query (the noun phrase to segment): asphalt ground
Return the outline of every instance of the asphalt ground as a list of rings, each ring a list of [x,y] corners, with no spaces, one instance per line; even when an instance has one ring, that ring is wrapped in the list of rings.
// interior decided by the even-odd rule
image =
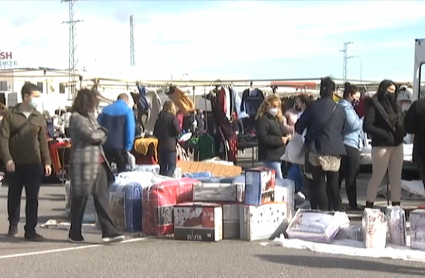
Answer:
[[[8,225],[6,204],[7,186],[0,189],[0,277],[160,277],[327,277],[392,277],[425,277],[425,263],[385,259],[378,259],[321,254],[305,250],[290,249],[273,246],[266,247],[257,242],[235,241],[225,241],[209,243],[199,242],[178,241],[171,239],[143,238],[130,238],[124,243],[113,245],[102,245],[99,234],[85,234],[86,244],[72,244],[67,241],[67,231],[61,230],[38,228],[39,233],[46,237],[46,241],[39,243],[23,241],[24,209],[25,197],[23,197],[19,236],[13,240],[2,235],[7,232]],[[64,189],[60,186],[43,186],[40,193],[39,216],[39,224],[45,223],[48,219],[64,219]],[[361,185],[367,181],[367,175],[358,179]]]

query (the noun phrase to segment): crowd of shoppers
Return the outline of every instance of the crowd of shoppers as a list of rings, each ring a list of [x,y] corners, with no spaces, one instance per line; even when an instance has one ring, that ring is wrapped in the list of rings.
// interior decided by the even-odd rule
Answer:
[[[314,101],[301,94],[296,97],[294,107],[285,112],[283,117],[278,116],[283,112],[277,108],[280,103],[275,96],[268,96],[257,113],[257,130],[259,158],[265,166],[276,170],[276,176],[281,178],[282,172],[278,170],[283,160],[289,163],[288,178],[294,180],[297,191],[307,192],[311,208],[323,210],[361,210],[357,200],[357,177],[360,161],[360,153],[364,146],[366,133],[371,139],[372,151],[372,177],[368,185],[366,207],[372,208],[384,176],[388,169],[392,206],[400,205],[401,191],[401,175],[403,163],[403,139],[407,132],[415,135],[413,157],[419,168],[425,187],[425,132],[420,128],[425,122],[425,100],[419,100],[413,103],[405,116],[397,102],[399,89],[393,81],[383,80],[380,84],[377,92],[372,98],[365,98],[357,87],[349,83],[345,83],[343,97],[338,103],[334,101],[336,85],[330,77],[321,79],[319,98]],[[340,192],[344,181],[349,208],[342,207]]]

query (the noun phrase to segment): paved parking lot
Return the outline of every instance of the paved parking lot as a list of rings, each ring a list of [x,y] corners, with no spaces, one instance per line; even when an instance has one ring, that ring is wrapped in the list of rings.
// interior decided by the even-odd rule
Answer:
[[[138,238],[129,239],[122,244],[107,246],[100,244],[100,234],[85,234],[86,244],[71,244],[66,241],[68,231],[39,228],[39,232],[46,237],[46,242],[37,243],[23,241],[23,222],[20,226],[19,238],[10,239],[2,235],[7,232],[7,219],[6,204],[7,188],[0,188],[0,277],[151,277],[345,277],[364,277],[369,274],[378,277],[425,277],[425,264],[413,262],[327,255],[304,250],[287,249],[280,247],[263,247],[258,242],[226,241],[213,243],[176,241],[172,239]],[[40,223],[53,219],[63,219],[64,198],[61,186],[44,186],[41,191],[40,200]]]

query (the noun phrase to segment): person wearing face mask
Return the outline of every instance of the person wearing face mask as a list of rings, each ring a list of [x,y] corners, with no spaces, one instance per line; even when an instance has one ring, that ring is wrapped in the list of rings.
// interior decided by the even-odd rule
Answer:
[[[96,120],[95,111],[99,104],[99,93],[93,90],[85,89],[81,89],[74,100],[72,108],[73,113],[70,119],[71,150],[71,158],[70,162],[71,172],[70,180],[71,188],[71,201],[70,216],[71,224],[68,237],[71,242],[78,243],[84,242],[82,231],[83,218],[86,205],[89,195],[93,196],[95,208],[102,231],[102,241],[105,243],[110,243],[122,241],[125,237],[118,231],[111,218],[110,211],[108,207],[109,203],[107,192],[110,184],[114,182],[115,179],[106,156],[103,150],[102,145],[107,139],[108,132],[105,128],[100,126]],[[111,130],[109,134],[115,132],[115,130]]]
[[[346,152],[346,156],[341,157],[341,165],[339,173],[339,188],[341,188],[342,182],[345,178],[345,188],[349,203],[349,209],[352,210],[361,210],[360,209],[357,203],[357,190],[356,179],[360,162],[360,152],[363,147],[363,136],[362,127],[363,123],[354,109],[359,102],[360,96],[359,90],[356,86],[346,82],[342,100],[338,104],[344,108],[346,117],[344,122],[343,139]]]
[[[15,106],[9,113],[5,115],[1,124],[0,133],[0,147],[2,156],[6,164],[6,171],[7,179],[9,184],[8,193],[9,236],[14,237],[18,234],[18,224],[20,220],[20,204],[23,187],[25,187],[26,197],[26,212],[25,239],[32,241],[41,241],[45,238],[35,232],[38,220],[38,195],[43,175],[49,176],[51,173],[51,160],[47,140],[45,119],[43,115],[35,109],[35,99],[40,97],[40,89],[34,84],[28,83],[23,86],[21,92],[23,101]]]
[[[333,101],[336,85],[331,78],[327,77],[321,80],[320,89],[320,99],[310,104],[302,114],[295,124],[295,130],[298,134],[302,135],[307,128],[304,145],[306,150],[305,157],[306,164],[305,167],[309,167],[308,172],[312,174],[313,182],[310,190],[311,195],[310,202],[312,209],[340,211],[342,207],[338,180],[341,156],[346,155],[342,134],[346,116],[343,107]]]
[[[291,133],[286,133],[283,125],[286,121],[281,112],[281,101],[279,97],[273,94],[266,97],[266,98],[260,106],[255,117],[256,121],[256,128],[258,143],[258,157],[265,167],[275,170],[277,178],[283,178],[281,167],[281,158],[285,151],[285,146],[291,138]]]
[[[392,205],[396,206],[400,205],[401,193],[401,177],[403,162],[403,139],[406,134],[403,123],[404,117],[402,112],[396,102],[397,98],[397,86],[392,80],[383,80],[380,84],[377,92],[367,104],[363,127],[364,132],[371,136],[372,140],[372,177],[369,182],[368,186],[366,202],[366,207],[371,208],[373,207],[377,192],[388,169],[389,180],[391,187],[391,195]]]

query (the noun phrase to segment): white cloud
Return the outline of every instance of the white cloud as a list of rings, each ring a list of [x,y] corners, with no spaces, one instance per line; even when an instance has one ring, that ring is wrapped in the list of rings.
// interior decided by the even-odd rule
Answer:
[[[144,74],[160,74],[168,76],[172,73],[189,72],[210,66],[216,67],[226,63],[237,63],[289,57],[291,58],[320,55],[330,55],[337,56],[340,45],[330,45],[331,36],[367,30],[408,26],[414,24],[425,15],[425,2],[392,1],[316,2],[303,2],[295,5],[290,2],[227,2],[217,2],[216,7],[194,11],[190,10],[173,14],[156,12],[147,16],[151,19],[137,24],[137,13],[135,32],[136,63]],[[11,25],[11,17],[0,17],[0,24],[3,36],[10,39],[1,41],[0,50],[14,51],[21,66],[68,67],[68,26],[59,24],[68,18],[67,4],[55,8],[55,12],[47,13],[49,7],[60,3],[44,2],[37,2],[37,6],[46,10],[29,25],[16,23]],[[79,60],[79,67],[106,69],[121,69],[128,68],[130,56],[129,49],[129,24],[120,23],[108,15],[94,17],[88,12],[81,12],[85,2],[78,2],[76,19],[83,19],[84,23],[77,23],[77,56]],[[382,38],[382,44],[378,47],[394,47],[395,38]],[[359,42],[359,47],[365,49],[372,47]],[[15,9],[20,6],[19,1],[9,7]],[[409,14],[407,19],[398,15]]]

